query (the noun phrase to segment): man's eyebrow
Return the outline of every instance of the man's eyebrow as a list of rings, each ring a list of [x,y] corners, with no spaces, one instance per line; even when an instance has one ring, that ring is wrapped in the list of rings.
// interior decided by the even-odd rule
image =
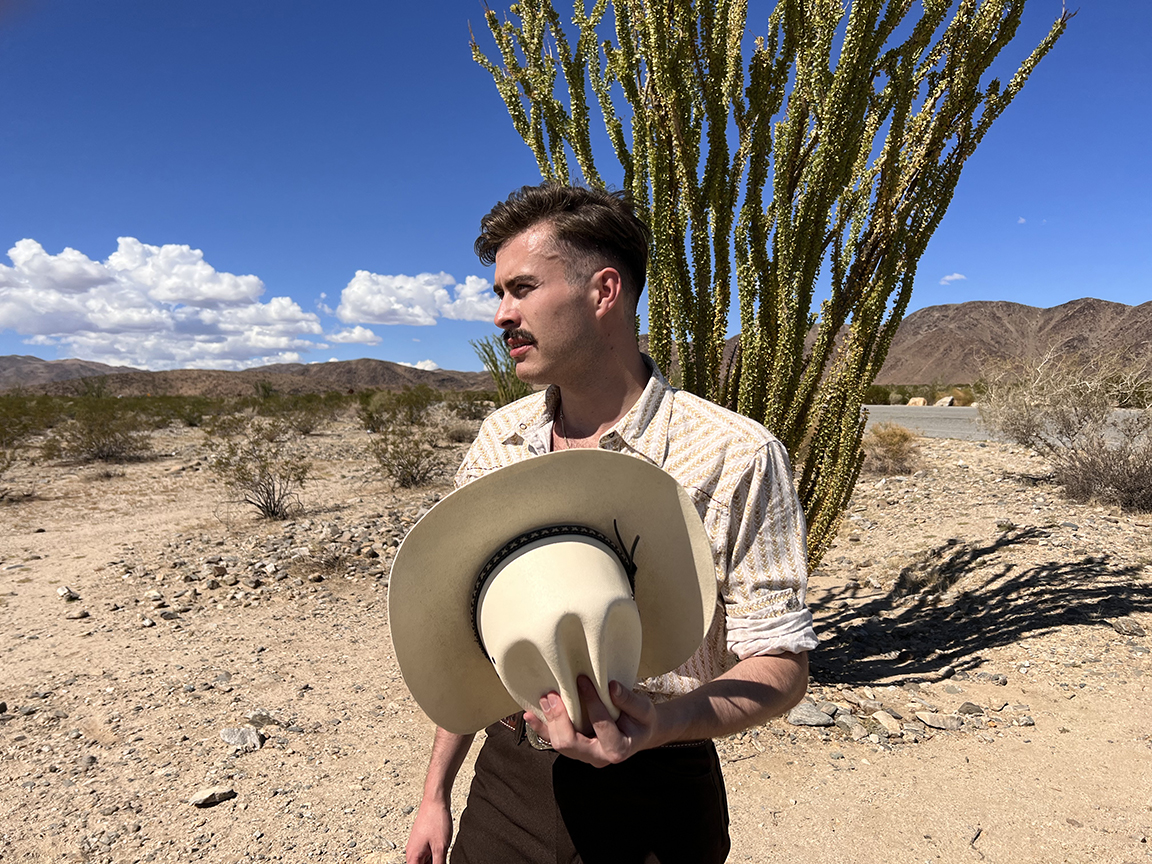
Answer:
[[[535,286],[539,284],[538,278],[532,275],[526,274],[522,274],[509,277],[501,283],[497,283],[493,285],[493,290],[501,289],[504,286],[523,284],[527,284]]]

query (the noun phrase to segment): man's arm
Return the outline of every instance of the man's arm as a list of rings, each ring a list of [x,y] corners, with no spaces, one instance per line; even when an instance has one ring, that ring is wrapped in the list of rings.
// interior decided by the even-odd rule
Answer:
[[[582,676],[577,683],[581,698],[596,735],[590,739],[575,730],[557,693],[547,694],[541,701],[542,717],[527,712],[524,719],[561,754],[599,767],[620,762],[639,751],[675,742],[725,736],[763,722],[788,710],[800,701],[808,686],[808,661],[805,653],[749,657],[737,663],[732,669],[686,695],[658,705],[612,681],[609,689],[613,703],[622,711],[618,720],[613,722],[591,683]]]
[[[406,864],[445,864],[452,834],[451,793],[454,781],[474,738],[474,734],[458,735],[437,727],[421,803],[406,848]]]

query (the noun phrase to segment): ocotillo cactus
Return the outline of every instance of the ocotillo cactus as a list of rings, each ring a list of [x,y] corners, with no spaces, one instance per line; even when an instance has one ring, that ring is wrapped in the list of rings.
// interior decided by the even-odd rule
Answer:
[[[603,184],[593,153],[588,89],[598,106],[626,188],[654,233],[648,277],[649,352],[667,370],[675,343],[681,386],[761,421],[783,441],[800,471],[798,490],[809,523],[809,562],[816,564],[830,542],[860,472],[864,392],[878,372],[909,301],[917,264],[951,199],[965,161],[1063,32],[1071,15],[1064,13],[1006,84],[981,79],[1018,28],[1025,0],[923,0],[920,20],[906,23],[913,0],[779,0],[760,39],[746,36],[747,0],[594,0],[576,0],[570,25],[563,21],[550,0],[520,0],[503,23],[491,9],[485,15],[499,55],[489,59],[473,40],[473,57],[491,73],[517,131],[534,152],[542,177],[569,183],[572,160],[586,184]],[[723,361],[733,282],[738,290],[740,343],[727,365]],[[828,297],[813,308],[821,273],[826,274]]]

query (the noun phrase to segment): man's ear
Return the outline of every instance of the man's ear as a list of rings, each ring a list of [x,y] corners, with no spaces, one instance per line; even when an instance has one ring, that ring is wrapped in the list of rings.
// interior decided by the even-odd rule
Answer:
[[[624,288],[621,275],[615,267],[605,267],[594,273],[591,280],[596,291],[595,303],[597,317],[604,317],[614,310],[621,311],[626,304]]]

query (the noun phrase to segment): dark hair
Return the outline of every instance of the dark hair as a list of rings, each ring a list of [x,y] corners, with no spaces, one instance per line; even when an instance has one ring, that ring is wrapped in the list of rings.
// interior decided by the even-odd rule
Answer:
[[[481,219],[481,232],[474,245],[475,252],[483,263],[490,265],[495,262],[496,254],[505,243],[534,226],[545,223],[551,226],[555,242],[571,254],[565,274],[571,283],[586,278],[599,267],[610,265],[620,271],[624,288],[633,303],[637,303],[644,287],[651,230],[636,215],[631,202],[625,193],[548,182],[538,186],[525,186],[514,192]]]

